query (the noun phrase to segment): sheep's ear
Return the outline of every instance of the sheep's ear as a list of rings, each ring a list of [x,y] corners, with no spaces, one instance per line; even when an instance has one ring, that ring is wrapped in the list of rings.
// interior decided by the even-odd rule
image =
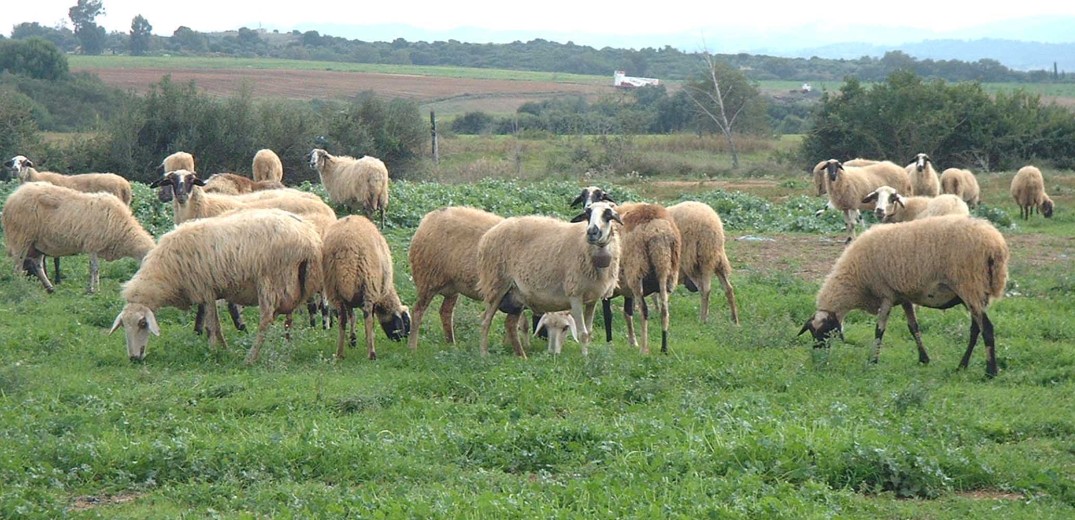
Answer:
[[[573,223],[589,221],[591,210],[590,208],[586,208],[582,213],[576,216],[569,221]]]
[[[533,335],[536,336],[538,335],[542,328],[546,327],[546,316],[548,315],[543,313],[534,329]]]
[[[170,178],[166,177],[162,177],[158,179],[151,182],[147,187],[154,188],[158,187],[167,182],[170,182]]]
[[[27,158],[23,160],[22,167],[25,168],[30,168],[34,167],[34,165],[32,161]]]
[[[900,206],[901,207],[905,207],[904,201],[903,197],[898,194],[895,194],[893,201],[893,203]]]
[[[146,322],[147,329],[154,335],[159,337],[161,333],[159,326],[152,311],[147,311],[147,312],[144,318]]]
[[[195,177],[193,177],[192,184],[199,186],[204,186],[206,185],[206,181],[202,179]]]
[[[610,209],[606,215],[606,218],[617,222],[623,226],[623,222],[619,214],[613,210]]]
[[[583,202],[584,198],[586,194],[586,190],[583,190],[575,199],[570,202],[570,207],[576,207],[580,206]]]
[[[110,335],[122,326],[122,318],[123,314],[122,311],[117,316],[108,334]]]
[[[864,198],[862,199],[862,203],[870,203],[875,202],[877,201],[879,197],[879,193],[877,191],[873,191]]]
[[[615,204],[618,204],[607,192],[603,193],[602,200]]]
[[[572,337],[577,343],[579,342],[577,328],[576,323],[573,316],[569,315],[567,317],[568,326],[571,333]]]
[[[812,318],[806,321],[802,328],[798,333],[797,336],[800,336],[811,329]]]

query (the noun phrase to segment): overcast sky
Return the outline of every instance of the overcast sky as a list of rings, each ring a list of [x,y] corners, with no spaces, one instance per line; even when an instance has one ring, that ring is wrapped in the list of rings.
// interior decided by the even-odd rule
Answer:
[[[345,26],[400,24],[431,31],[474,28],[527,34],[521,40],[543,38],[561,42],[563,35],[575,35],[574,41],[592,45],[583,35],[648,35],[687,34],[699,41],[719,39],[723,33],[805,28],[801,38],[833,40],[832,34],[848,24],[870,24],[889,27],[905,27],[922,32],[915,40],[943,37],[945,32],[1009,19],[1036,16],[1075,16],[1075,0],[978,1],[914,0],[866,2],[862,0],[734,1],[665,0],[656,2],[573,0],[546,0],[529,4],[459,0],[334,1],[324,0],[251,2],[224,0],[103,0],[105,14],[96,21],[108,31],[129,32],[132,18],[140,14],[148,19],[155,34],[169,36],[182,24],[202,33],[246,27],[280,31],[317,30],[323,34],[353,38],[357,36],[339,34],[331,28]],[[0,11],[0,30],[6,36],[18,22],[37,22],[47,26],[71,25],[67,12],[78,0],[10,0]],[[1015,36],[998,34],[998,38],[1019,39]]]

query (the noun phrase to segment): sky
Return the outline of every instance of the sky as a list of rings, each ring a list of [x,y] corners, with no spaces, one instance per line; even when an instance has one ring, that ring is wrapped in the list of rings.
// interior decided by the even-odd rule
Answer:
[[[316,30],[323,34],[370,41],[381,40],[385,27],[370,28],[375,38],[362,38],[362,26],[395,25],[400,37],[413,41],[446,39],[438,35],[476,34],[472,44],[541,38],[601,47],[604,41],[615,47],[663,46],[652,42],[674,37],[679,41],[694,41],[698,50],[731,38],[784,38],[793,33],[804,45],[811,41],[858,41],[850,38],[892,37],[895,32],[908,32],[908,41],[938,38],[962,29],[1015,18],[1075,16],[1075,0],[1042,0],[975,2],[944,0],[911,0],[866,2],[861,0],[743,1],[719,2],[692,0],[665,0],[649,4],[627,0],[546,0],[532,4],[505,4],[498,2],[407,0],[376,2],[319,0],[260,2],[221,0],[150,1],[142,0],[102,0],[105,12],[96,22],[109,31],[129,32],[132,19],[140,14],[150,22],[156,35],[169,36],[182,24],[200,32],[232,30],[242,27],[282,32]],[[0,31],[7,36],[15,24],[34,21],[46,26],[71,25],[67,12],[78,0],[13,0],[0,10]],[[1015,35],[998,33],[997,37],[1024,39]],[[621,45],[633,39],[645,45]],[[431,34],[427,39],[416,34]]]

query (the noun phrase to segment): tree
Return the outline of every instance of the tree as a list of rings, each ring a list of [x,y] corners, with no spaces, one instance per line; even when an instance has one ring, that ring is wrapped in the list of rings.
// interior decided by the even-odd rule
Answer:
[[[186,26],[179,26],[173,33],[171,41],[176,50],[185,51],[189,51],[195,53],[205,52],[208,47],[206,39],[204,35],[193,30]]]
[[[139,14],[132,21],[129,43],[129,47],[131,55],[139,56],[144,55],[150,48],[152,26],[145,17]]]
[[[68,63],[66,58],[52,42],[39,37],[33,37],[25,40],[10,40],[0,42],[0,70],[6,70],[13,74],[22,75],[33,78],[53,81],[61,79],[68,75]]]
[[[75,28],[74,32],[82,46],[81,53],[89,55],[98,55],[103,51],[107,37],[105,29],[95,23],[97,16],[105,13],[103,5],[101,0],[78,0],[77,4],[69,9],[69,16]]]
[[[707,120],[716,126],[717,130],[723,135],[731,153],[733,169],[739,167],[738,152],[734,135],[747,126],[742,124],[745,120],[754,119],[754,126],[766,124],[757,122],[759,113],[764,121],[765,109],[764,102],[757,87],[750,83],[742,72],[716,59],[709,52],[702,52],[706,67],[702,76],[687,84],[685,89],[694,104]]]

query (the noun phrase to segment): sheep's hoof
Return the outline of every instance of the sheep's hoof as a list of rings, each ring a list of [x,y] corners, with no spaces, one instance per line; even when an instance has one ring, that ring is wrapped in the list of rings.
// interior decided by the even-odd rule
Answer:
[[[370,360],[376,360],[377,358],[376,352],[370,352],[368,357],[369,357]]]

